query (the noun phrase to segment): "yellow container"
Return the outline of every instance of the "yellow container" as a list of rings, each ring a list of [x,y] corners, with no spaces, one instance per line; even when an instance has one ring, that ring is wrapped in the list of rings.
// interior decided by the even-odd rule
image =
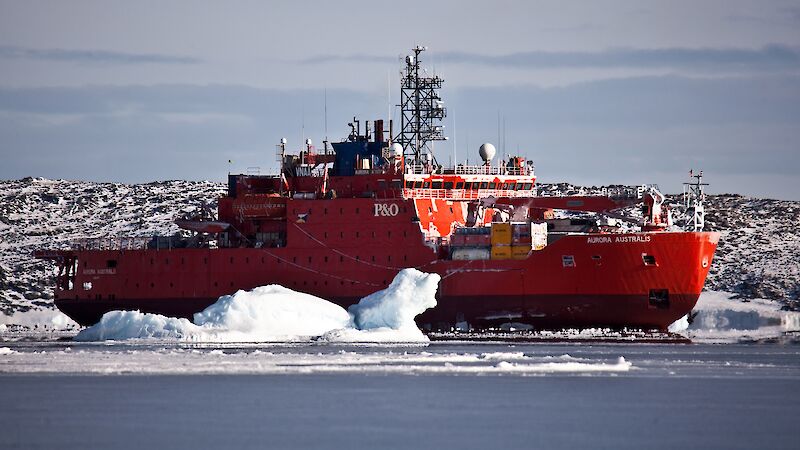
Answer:
[[[508,245],[493,245],[492,248],[491,259],[498,260],[511,259],[512,255],[512,247]]]
[[[511,247],[511,255],[512,259],[527,259],[528,255],[532,248],[530,244],[526,245],[515,245]]]
[[[499,244],[506,245],[510,245],[512,241],[512,231],[510,223],[493,223],[491,227],[491,243],[493,246]]]

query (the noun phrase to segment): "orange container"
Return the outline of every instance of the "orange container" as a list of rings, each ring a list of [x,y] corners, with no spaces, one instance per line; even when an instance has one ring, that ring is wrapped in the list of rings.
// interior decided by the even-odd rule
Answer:
[[[511,255],[512,259],[526,259],[528,256],[532,248],[530,244],[526,245],[515,245],[511,247]]]
[[[511,259],[512,255],[512,247],[509,245],[493,245],[491,253],[491,259],[498,260]]]

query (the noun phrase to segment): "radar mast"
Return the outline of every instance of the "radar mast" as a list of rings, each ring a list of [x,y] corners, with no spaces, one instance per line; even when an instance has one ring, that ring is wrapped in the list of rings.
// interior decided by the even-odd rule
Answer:
[[[395,140],[402,145],[404,157],[412,159],[413,164],[420,164],[435,161],[430,143],[434,141],[447,139],[443,134],[443,127],[440,123],[446,115],[446,110],[438,92],[441,88],[444,80],[438,76],[426,76],[425,70],[421,68],[419,55],[428,47],[416,46],[413,50],[413,55],[408,55],[405,60],[406,64],[401,76],[401,130]],[[430,155],[431,161],[423,160],[425,154]]]

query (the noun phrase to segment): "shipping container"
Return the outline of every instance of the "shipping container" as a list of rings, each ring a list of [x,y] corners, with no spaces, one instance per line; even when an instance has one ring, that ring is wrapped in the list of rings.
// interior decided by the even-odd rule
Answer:
[[[461,248],[453,249],[451,256],[452,260],[489,260],[491,256],[490,250],[488,247],[482,248],[468,248]]]
[[[491,248],[491,259],[498,260],[511,259],[512,253],[512,247],[509,245],[493,245]]]
[[[494,245],[499,244],[510,245],[512,240],[511,225],[510,223],[493,223],[491,227],[491,244]]]
[[[512,245],[511,248],[511,255],[512,259],[526,259],[528,256],[532,248],[531,245]]]

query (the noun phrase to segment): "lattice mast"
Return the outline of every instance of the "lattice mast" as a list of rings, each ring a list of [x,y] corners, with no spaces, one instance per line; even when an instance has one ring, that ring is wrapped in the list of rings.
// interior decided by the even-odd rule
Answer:
[[[421,164],[429,162],[435,162],[431,142],[448,139],[443,134],[443,127],[440,123],[446,115],[446,110],[438,92],[443,83],[443,79],[437,76],[427,76],[426,71],[420,67],[420,55],[428,47],[416,46],[413,50],[413,54],[406,57],[406,65],[401,75],[401,130],[395,139],[403,148],[404,157],[412,160],[413,164]]]
[[[703,230],[704,226],[705,210],[704,212],[705,188],[710,184],[702,182],[703,174],[702,169],[697,175],[691,169],[688,176],[695,180],[689,183],[684,183],[684,195],[685,221],[684,230],[698,232]]]

